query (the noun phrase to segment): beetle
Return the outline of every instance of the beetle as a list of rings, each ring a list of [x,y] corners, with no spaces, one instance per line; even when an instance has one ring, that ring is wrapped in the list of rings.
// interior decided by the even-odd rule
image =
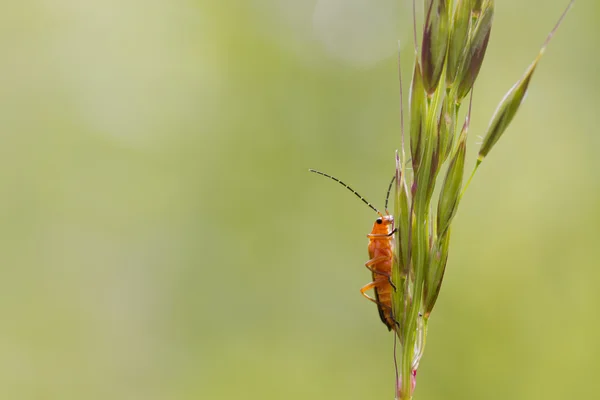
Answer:
[[[387,212],[387,201],[395,175],[390,184],[386,198],[386,215],[382,213],[356,191],[339,179],[325,173],[310,168],[309,171],[324,176],[337,182],[353,193],[378,214],[378,218],[374,222],[372,230],[367,236],[369,238],[368,251],[370,259],[364,264],[372,272],[372,281],[360,289],[361,295],[373,302],[377,305],[379,314],[381,320],[391,332],[395,328],[396,324],[393,311],[392,302],[392,292],[395,288],[391,279],[394,254],[394,234],[396,230],[394,226],[394,217]],[[374,293],[374,297],[369,296],[366,292],[373,289]]]

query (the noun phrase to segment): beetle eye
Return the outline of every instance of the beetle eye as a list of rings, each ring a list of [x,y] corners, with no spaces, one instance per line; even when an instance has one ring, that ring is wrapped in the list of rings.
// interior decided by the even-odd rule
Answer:
[[[376,221],[377,224],[382,224],[383,221],[382,218],[378,218]]]

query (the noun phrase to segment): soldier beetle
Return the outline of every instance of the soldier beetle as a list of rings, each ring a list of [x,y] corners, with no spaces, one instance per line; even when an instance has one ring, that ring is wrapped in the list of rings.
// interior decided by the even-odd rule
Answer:
[[[396,324],[393,314],[392,303],[392,290],[395,290],[391,281],[392,268],[394,255],[394,233],[396,232],[393,216],[387,212],[387,204],[391,187],[395,177],[392,179],[386,197],[386,215],[383,214],[356,191],[340,180],[328,174],[312,169],[308,171],[324,176],[337,182],[353,193],[364,203],[377,213],[379,217],[375,220],[372,230],[367,236],[369,238],[368,251],[370,259],[364,265],[372,272],[372,281],[360,289],[361,295],[373,302],[377,305],[380,318],[389,330],[393,330]],[[374,292],[374,298],[365,293],[372,289]]]

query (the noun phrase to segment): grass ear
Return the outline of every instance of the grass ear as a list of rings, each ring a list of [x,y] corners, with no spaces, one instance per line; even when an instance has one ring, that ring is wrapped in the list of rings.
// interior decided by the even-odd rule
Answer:
[[[491,0],[425,0],[426,15],[422,35],[421,58],[415,42],[415,59],[409,96],[410,134],[408,139],[413,173],[408,174],[402,141],[402,158],[396,153],[396,190],[394,216],[397,229],[394,262],[392,273],[395,332],[400,343],[401,360],[397,382],[397,399],[411,400],[416,380],[416,372],[424,349],[428,321],[439,295],[447,263],[452,223],[457,212],[460,201],[480,164],[505,132],[526,96],[532,76],[552,36],[572,5],[572,0],[548,36],[538,55],[522,77],[506,94],[492,117],[469,180],[463,185],[464,172],[467,154],[467,134],[471,115],[472,91],[482,65],[489,41],[494,15],[495,2]],[[471,93],[468,111],[460,132],[455,132],[462,122],[458,120],[461,103]],[[438,199],[433,198],[439,174],[443,177]]]

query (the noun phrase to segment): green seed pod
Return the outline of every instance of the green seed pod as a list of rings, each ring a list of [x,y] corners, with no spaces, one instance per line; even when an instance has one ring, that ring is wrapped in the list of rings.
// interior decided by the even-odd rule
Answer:
[[[435,124],[433,127],[430,138],[427,139],[431,141],[432,148],[431,149],[430,171],[428,179],[428,186],[427,199],[431,199],[434,190],[437,177],[439,171],[439,167],[441,163],[440,160],[442,156],[441,145],[441,138],[440,134],[439,125]]]
[[[448,87],[452,86],[456,79],[457,71],[461,62],[465,56],[465,50],[467,47],[468,35],[471,25],[472,17],[471,19],[472,2],[475,0],[459,0],[452,18],[452,24],[449,37],[447,62],[446,71],[446,83]]]
[[[401,163],[398,152],[396,152],[396,165],[395,206],[394,213],[397,232],[397,239],[396,243],[399,260],[398,261],[403,271],[405,267],[409,265],[409,218],[409,212],[410,206],[405,172],[404,167]],[[406,276],[406,272],[402,275]]]
[[[526,96],[529,83],[535,70],[551,39],[564,18],[572,6],[575,1],[572,0],[567,7],[552,30],[547,37],[536,58],[528,68],[523,76],[509,91],[504,97],[498,106],[492,117],[485,137],[479,152],[476,166],[485,158],[502,135],[514,117],[522,102]]]
[[[461,191],[466,151],[466,141],[468,125],[468,121],[465,121],[462,131],[459,137],[459,141],[457,149],[450,162],[440,193],[437,212],[437,232],[438,236],[442,236],[448,229],[457,209],[460,198],[460,189]]]
[[[410,274],[410,232],[409,219],[410,206],[404,166],[401,162],[398,152],[396,152],[395,198],[394,219],[396,224],[395,245],[395,255],[393,260],[392,279],[393,286],[398,289],[392,292],[392,299],[395,312],[395,320],[397,321],[399,332],[403,331],[405,316],[404,317],[405,291],[407,280]]]
[[[410,146],[413,169],[416,173],[420,162],[422,152],[424,131],[425,127],[426,106],[426,94],[424,89],[420,66],[417,58],[415,61],[415,65],[409,94],[410,114]]]
[[[494,0],[489,0],[483,4],[480,16],[473,27],[472,31],[469,36],[464,59],[461,63],[457,75],[456,83],[457,87],[457,101],[460,102],[470,91],[477,77],[483,62],[491,31],[494,12]]]
[[[427,319],[434,307],[440,291],[444,275],[448,257],[450,237],[450,231],[448,230],[444,235],[437,240],[430,257],[426,277],[424,284],[424,307],[425,311],[424,315]]]
[[[428,9],[423,31],[422,50],[421,58],[422,62],[424,87],[428,94],[432,94],[438,86],[445,61],[448,44],[449,24],[447,0],[429,0]]]
[[[522,79],[515,84],[503,98],[492,117],[478,155],[478,162],[481,162],[487,155],[502,135],[514,117],[526,95],[530,80],[537,64],[537,59],[528,69]]]
[[[444,100],[438,121],[438,127],[440,139],[440,163],[445,162],[451,151],[454,139],[456,112],[457,105],[450,97],[446,97]]]

